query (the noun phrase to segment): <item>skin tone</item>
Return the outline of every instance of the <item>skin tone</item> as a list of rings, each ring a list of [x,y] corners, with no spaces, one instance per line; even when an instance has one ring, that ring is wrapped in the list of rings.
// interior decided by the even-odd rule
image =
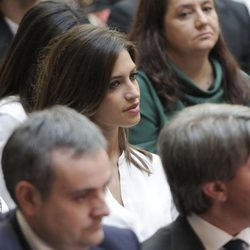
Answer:
[[[242,166],[238,169],[233,179],[229,181],[223,181],[211,182],[204,185],[203,190],[205,194],[209,196],[212,200],[213,204],[211,208],[207,213],[200,215],[203,219],[220,228],[231,235],[236,235],[245,228],[249,227],[250,223],[250,184],[250,157],[247,162]]]
[[[38,2],[38,0],[1,0],[0,3],[0,9],[3,14],[17,24],[18,24],[22,21],[21,20],[25,14],[34,4]]]
[[[31,183],[24,181],[18,183],[16,190],[16,194],[23,214],[31,227],[40,238],[55,249],[66,250],[77,249],[86,250],[92,245],[96,245],[100,243],[104,237],[101,223],[103,216],[109,215],[109,210],[105,202],[105,191],[111,175],[110,160],[105,150],[100,150],[93,153],[87,153],[75,156],[73,150],[67,148],[65,149],[57,149],[52,154],[52,162],[54,177],[50,194],[48,198],[43,198],[40,193]]]
[[[139,102],[140,94],[138,84],[136,80],[136,76],[137,74],[135,65],[127,51],[123,50],[118,57],[113,69],[109,89],[102,103],[93,118],[93,121],[98,124],[109,143],[108,148],[108,153],[112,163],[113,169],[113,173],[112,178],[109,184],[109,189],[118,202],[123,205],[120,188],[120,182],[118,166],[118,159],[121,154],[121,151],[119,147],[118,134],[119,127],[130,127],[138,123],[140,119],[140,113]]]
[[[169,0],[168,8],[164,18],[165,34],[168,47],[167,48],[167,54],[191,79],[198,86],[202,89],[208,89],[211,85],[214,79],[212,66],[209,60],[209,54],[211,50],[215,45],[218,39],[220,31],[219,27],[218,18],[215,10],[214,1],[212,0]]]
[[[98,26],[103,27],[105,27],[111,10],[108,8],[106,8],[102,10],[97,12],[90,13],[88,16],[90,23],[91,23]]]

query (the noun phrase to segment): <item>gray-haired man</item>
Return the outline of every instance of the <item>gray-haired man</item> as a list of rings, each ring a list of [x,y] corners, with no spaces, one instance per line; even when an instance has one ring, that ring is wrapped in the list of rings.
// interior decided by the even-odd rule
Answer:
[[[180,214],[176,221],[159,231],[143,245],[145,250],[204,250],[215,250],[230,249],[245,250],[250,249],[250,233],[249,229],[250,223],[250,108],[241,106],[221,104],[204,104],[188,108],[180,112],[161,132],[159,140],[159,151],[173,196],[176,207]]]
[[[11,135],[4,148],[2,158],[3,173],[7,188],[17,205],[18,209],[7,214],[0,222],[0,250],[34,249],[39,250],[84,250],[89,249],[126,250],[126,244],[120,243],[128,241],[133,250],[139,249],[138,242],[133,233],[129,230],[104,227],[104,232],[101,224],[103,216],[108,215],[109,211],[105,202],[105,191],[111,175],[110,161],[106,152],[106,141],[97,127],[90,121],[82,115],[68,108],[57,106],[50,109],[33,114],[21,125]],[[100,247],[92,247],[104,240]]]

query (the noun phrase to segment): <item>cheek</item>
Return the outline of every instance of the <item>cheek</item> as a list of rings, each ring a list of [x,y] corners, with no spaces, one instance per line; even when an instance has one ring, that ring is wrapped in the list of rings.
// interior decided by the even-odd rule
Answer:
[[[241,200],[243,203],[250,200],[250,172],[248,171],[243,171],[246,169],[242,169],[244,170],[236,177],[232,183],[232,185],[230,185],[229,196],[230,198],[230,195],[235,199]]]
[[[190,34],[188,25],[177,25],[169,24],[167,28],[165,28],[165,35],[166,39],[170,44],[174,44],[176,40],[177,41],[181,41],[182,44],[183,42],[183,38],[186,37],[191,36],[189,35],[193,33],[191,32]]]
[[[115,98],[107,97],[102,101],[102,102],[99,107],[96,113],[96,116],[101,117],[107,115],[107,113],[110,113],[108,112],[113,109],[111,108],[117,105],[116,99]]]
[[[105,122],[106,119],[110,119],[107,117],[109,117],[111,109],[109,108],[104,105],[102,107],[101,105],[101,109],[100,107],[94,116],[94,120],[93,121],[98,124],[102,124],[100,123]]]
[[[67,227],[76,228],[74,229],[84,228],[85,224],[89,224],[89,219],[90,211],[88,207],[79,204],[75,204],[69,203],[71,204],[63,204],[62,203],[61,208],[55,209],[53,214],[58,218],[57,225],[57,227],[66,229]]]
[[[249,186],[243,185],[239,185],[241,186],[235,187],[235,188],[231,190],[230,194],[228,195],[228,199],[227,201],[230,206],[234,206],[237,208],[245,209],[243,208],[245,207],[249,207],[250,205],[250,190]]]
[[[103,116],[104,118],[106,113],[107,113],[106,109],[105,102],[103,102],[96,111],[93,117],[91,118],[93,122],[97,123],[97,124],[103,120]]]
[[[220,30],[219,19],[218,21],[218,17],[216,14],[212,16],[210,20],[210,23],[214,31],[218,33],[219,35]]]
[[[136,87],[140,95],[140,87],[137,80],[135,81],[136,83]]]

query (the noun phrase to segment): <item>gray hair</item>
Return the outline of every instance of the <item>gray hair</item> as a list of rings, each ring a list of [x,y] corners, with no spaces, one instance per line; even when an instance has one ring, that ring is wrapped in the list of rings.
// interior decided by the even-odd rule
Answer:
[[[51,155],[54,150],[64,148],[73,149],[75,155],[94,152],[102,149],[106,149],[106,142],[103,136],[97,126],[84,116],[69,108],[61,106],[56,106],[43,111],[33,113],[29,118],[14,131],[5,145],[2,156],[2,169],[7,188],[13,200],[17,202],[15,195],[15,188],[19,181],[26,180],[30,182],[40,191],[42,196],[46,198],[49,194],[53,178],[53,172],[51,160]]]
[[[227,181],[233,178],[236,172],[248,159],[250,155],[250,108],[238,105],[222,104],[201,104],[183,110],[164,127],[160,134],[158,144],[158,149],[167,177],[173,196],[175,204],[180,214],[188,215],[193,212],[198,214],[206,212],[211,207],[212,201],[202,191],[202,186],[205,182],[216,181],[216,180]]]

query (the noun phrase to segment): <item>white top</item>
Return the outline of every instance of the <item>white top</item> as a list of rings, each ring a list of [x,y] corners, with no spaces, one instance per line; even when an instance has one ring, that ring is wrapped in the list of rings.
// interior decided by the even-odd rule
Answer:
[[[124,207],[114,198],[110,191],[107,192],[106,199],[111,211],[110,215],[104,218],[104,224],[108,224],[120,227],[125,227],[130,228],[134,231],[141,242],[153,235],[159,228],[166,225],[172,221],[171,213],[172,205],[172,198],[159,156],[153,154],[153,160],[151,164],[149,161],[144,155],[140,154],[143,159],[148,162],[149,167],[153,173],[150,175],[140,170],[134,166],[128,166],[123,152],[118,161],[120,178],[121,194],[124,205]]]
[[[52,248],[48,246],[45,242],[36,235],[20,211],[18,209],[17,214],[17,219],[22,232],[25,238],[29,244],[32,250],[53,250]]]
[[[4,213],[8,211],[9,210],[6,203],[5,202],[0,195],[0,213]]]
[[[10,96],[0,100],[0,159],[1,159],[4,146],[7,140],[12,132],[16,127],[18,125],[24,120],[25,120],[27,116],[20,102],[19,103],[19,98],[15,96]],[[1,163],[0,164],[0,194],[7,204],[9,208],[14,208],[15,206],[6,189],[5,184],[3,178]]]
[[[17,24],[7,17],[4,17],[4,18],[10,29],[13,35],[16,35],[18,28],[18,24]]]
[[[209,223],[200,217],[194,214],[187,218],[191,226],[203,244],[206,250],[224,250],[223,245],[224,245],[229,241],[235,239],[240,239],[247,243],[243,246],[245,250],[250,250],[250,229],[248,228],[241,231],[240,233],[233,237],[229,234],[217,227]]]

